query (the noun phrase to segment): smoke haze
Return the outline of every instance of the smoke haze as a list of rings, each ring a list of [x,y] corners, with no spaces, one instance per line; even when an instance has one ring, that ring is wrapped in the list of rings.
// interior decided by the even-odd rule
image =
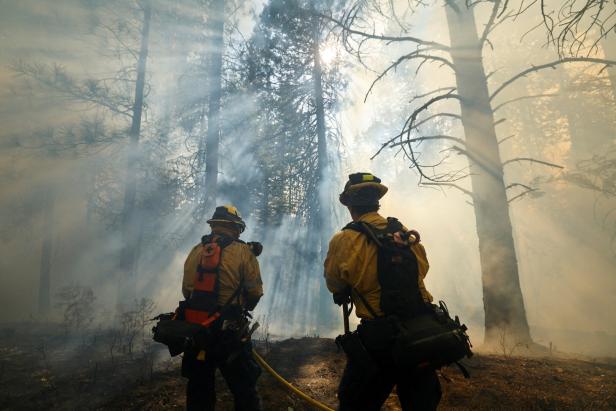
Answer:
[[[325,69],[338,93],[328,109],[328,172],[311,195],[309,184],[288,184],[283,193],[265,193],[266,163],[274,161],[276,146],[265,138],[261,96],[241,79],[248,69],[237,68],[249,52],[241,48],[242,41],[253,37],[264,3],[240,2],[225,31],[224,88],[217,204],[235,203],[249,226],[241,239],[265,243],[260,261],[265,294],[255,314],[276,337],[339,334],[341,319],[332,303],[329,311],[335,323],[322,323],[318,294],[323,285],[321,238],[329,238],[351,218],[336,198],[350,173],[369,170],[390,188],[381,205],[382,215],[397,217],[408,227],[419,231],[431,265],[425,284],[437,301],[441,299],[470,326],[472,340],[483,340],[484,308],[476,222],[470,198],[461,190],[449,187],[419,187],[417,172],[397,148],[387,148],[371,160],[382,144],[401,132],[413,97],[456,82],[449,68],[431,63],[415,78],[416,65],[389,72],[363,100],[376,76],[408,49],[408,44],[367,45],[364,67],[335,40],[327,39],[328,55],[335,56]],[[0,242],[0,321],[41,320],[38,310],[41,255],[46,231],[51,230],[51,277],[52,318],[59,315],[53,296],[65,285],[79,284],[93,288],[101,313],[113,313],[121,283],[116,262],[123,246],[120,230],[130,118],[44,85],[33,76],[74,76],[76,84],[89,78],[108,79],[112,92],[131,96],[134,57],[121,49],[127,41],[132,50],[139,47],[140,14],[131,5],[113,7],[102,2],[69,0],[0,2]],[[616,86],[609,70],[576,63],[527,76],[498,97],[498,104],[526,95],[549,94],[553,96],[510,102],[496,112],[498,138],[512,137],[500,145],[502,159],[532,157],[566,167],[562,169],[517,161],[506,166],[506,183],[535,183],[540,189],[509,203],[524,303],[533,338],[543,345],[553,344],[563,351],[594,355],[616,355],[616,323],[612,319],[616,304],[616,197],[578,184],[582,166],[616,151]],[[151,298],[160,312],[173,310],[180,299],[183,264],[186,255],[208,229],[205,221],[214,208],[199,201],[199,144],[208,127],[202,113],[207,90],[207,42],[202,38],[208,13],[194,1],[154,2],[145,103],[140,145],[138,202],[143,220],[134,296]],[[546,63],[559,56],[544,44],[544,34],[537,29],[519,40],[538,21],[530,14],[492,33],[492,50],[483,57],[492,88],[532,64]],[[443,7],[435,7],[413,17],[417,34],[444,43],[449,42]],[[422,133],[464,136],[460,122],[446,118],[426,125]],[[423,161],[437,163],[447,146],[438,141],[423,144]],[[316,215],[310,204],[319,202],[328,204],[329,226],[322,226],[302,215]],[[444,166],[468,171],[467,159],[450,152]],[[597,52],[603,57],[616,40],[612,35]],[[456,101],[437,106],[444,111],[460,112]],[[119,39],[104,28],[106,24],[115,24]],[[376,28],[394,24],[375,17]],[[464,190],[471,190],[469,178],[458,183]],[[477,21],[490,17],[479,7]],[[132,96],[114,101],[132,102]]]

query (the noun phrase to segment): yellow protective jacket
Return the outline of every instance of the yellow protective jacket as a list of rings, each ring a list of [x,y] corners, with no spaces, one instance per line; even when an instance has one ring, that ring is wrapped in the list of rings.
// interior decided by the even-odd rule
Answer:
[[[372,308],[379,316],[384,314],[380,308],[380,296],[381,292],[377,272],[377,246],[370,242],[365,235],[353,230],[342,230],[334,235],[330,242],[327,256],[324,264],[327,287],[332,293],[343,292],[348,286],[352,287],[365,298]],[[410,246],[417,258],[419,278],[418,283],[421,294],[426,302],[431,302],[433,298],[424,285],[424,279],[429,269],[429,265],[424,247],[419,243]],[[358,220],[372,225],[379,229],[384,229],[387,225],[387,220],[376,212],[371,212],[361,216]],[[352,295],[353,301],[356,307],[356,315],[364,320],[373,318],[369,311],[355,295]]]
[[[219,286],[218,305],[224,305],[242,283],[244,288],[240,294],[240,302],[246,309],[253,310],[263,293],[262,281],[258,262],[248,245],[240,242],[233,242],[223,249],[219,269]],[[196,275],[202,244],[197,244],[190,252],[184,264],[184,274],[182,284],[182,292],[185,298],[189,298],[194,288],[194,280]],[[222,227],[218,227],[212,232],[233,237],[232,233],[228,232]],[[237,304],[235,298],[232,304]]]

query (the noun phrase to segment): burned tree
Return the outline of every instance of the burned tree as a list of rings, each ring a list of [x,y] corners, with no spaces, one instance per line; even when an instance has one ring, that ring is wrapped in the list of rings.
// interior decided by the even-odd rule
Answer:
[[[135,291],[135,279],[142,227],[137,208],[141,149],[142,126],[148,89],[146,75],[152,8],[149,0],[144,0],[122,5],[126,14],[119,18],[117,12],[101,11],[95,30],[98,38],[113,43],[112,53],[120,66],[115,73],[106,78],[94,78],[78,79],[69,74],[65,68],[57,64],[50,65],[20,61],[13,66],[14,71],[29,81],[33,81],[50,94],[83,110],[96,113],[90,124],[100,127],[100,131],[82,133],[78,136],[72,135],[74,140],[82,137],[83,141],[48,141],[44,143],[60,149],[73,149],[77,147],[97,147],[124,142],[126,155],[123,175],[116,178],[121,181],[122,188],[118,190],[118,180],[108,185],[112,196],[121,190],[122,200],[121,212],[109,218],[116,222],[111,225],[119,225],[122,241],[117,269],[120,276],[125,282],[120,292],[120,298],[130,300]],[[128,123],[128,129],[105,131],[99,124],[106,121],[112,124]],[[72,127],[67,127],[68,132],[73,133]]]
[[[582,62],[612,65],[616,62],[586,57],[562,58],[552,62],[531,67],[513,76],[490,90],[488,78],[483,62],[484,47],[492,45],[488,37],[494,29],[524,13],[528,7],[523,4],[513,10],[506,1],[482,2],[469,2],[448,0],[445,6],[450,41],[449,45],[410,34],[410,29],[399,16],[413,15],[416,9],[433,5],[414,1],[401,13],[396,11],[393,3],[376,1],[355,3],[340,19],[333,19],[341,29],[342,39],[347,49],[363,62],[363,49],[370,41],[385,44],[409,44],[413,46],[408,54],[402,55],[378,75],[368,91],[366,99],[375,85],[389,73],[401,68],[405,63],[416,63],[418,72],[429,63],[450,71],[455,79],[454,85],[447,85],[413,98],[412,102],[416,104],[408,116],[400,133],[384,143],[376,155],[386,148],[401,149],[413,169],[418,172],[420,185],[451,187],[459,189],[469,196],[475,213],[481,265],[485,314],[486,344],[493,344],[497,341],[499,328],[506,327],[515,340],[526,343],[531,340],[518,273],[518,267],[509,209],[509,203],[537,190],[531,184],[506,180],[506,169],[516,163],[531,163],[558,168],[562,166],[530,157],[502,159],[499,144],[508,137],[499,140],[496,129],[495,109],[512,101],[508,100],[499,103],[498,98],[505,89],[530,74],[571,62]],[[440,142],[443,153],[463,155],[468,159],[469,169],[443,170],[443,160],[427,163],[422,157],[422,147],[431,142]],[[462,123],[464,138],[445,134],[427,135],[421,130],[426,125],[445,118]],[[398,29],[393,35],[376,33],[373,28],[372,16],[381,16]],[[491,11],[483,29],[478,33],[474,9],[482,4],[487,4]],[[453,112],[435,110],[439,102],[457,102],[460,112]],[[472,190],[461,187],[457,183],[466,178],[470,178]]]
[[[149,46],[151,6],[148,0],[142,4],[143,12],[140,46],[137,61],[136,79],[131,117],[131,126],[129,134],[128,160],[124,196],[124,204],[122,214],[122,229],[123,243],[119,263],[120,275],[127,280],[128,289],[126,294],[121,300],[128,300],[134,293],[136,269],[141,238],[140,233],[142,223],[138,221],[139,215],[136,211],[137,181],[137,173],[139,158],[139,146],[144,105],[144,97],[146,68]]]

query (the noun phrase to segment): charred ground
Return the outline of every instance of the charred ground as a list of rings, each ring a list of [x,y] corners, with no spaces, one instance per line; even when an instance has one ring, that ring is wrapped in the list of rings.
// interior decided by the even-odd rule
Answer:
[[[169,360],[164,348],[146,342],[135,344],[130,353],[126,346],[114,340],[114,335],[103,331],[85,337],[67,336],[55,330],[38,326],[30,329],[3,327],[0,337],[0,409],[14,410],[27,409],[126,409],[161,410],[184,409],[184,381],[179,375],[179,360]],[[518,410],[607,410],[616,409],[616,361],[608,359],[578,359],[557,355],[542,357],[530,357],[490,354],[479,354],[465,362],[473,377],[466,381],[455,368],[441,370],[443,393],[442,410]],[[271,343],[258,342],[258,349],[277,371],[306,393],[327,404],[336,406],[336,389],[345,361],[344,354],[339,352],[331,339],[317,338],[300,338]],[[283,389],[272,377],[265,373],[258,383],[265,410],[311,410],[303,402]],[[232,410],[232,398],[220,376],[218,382],[218,400],[220,410]],[[396,395],[392,394],[383,409],[398,410]]]

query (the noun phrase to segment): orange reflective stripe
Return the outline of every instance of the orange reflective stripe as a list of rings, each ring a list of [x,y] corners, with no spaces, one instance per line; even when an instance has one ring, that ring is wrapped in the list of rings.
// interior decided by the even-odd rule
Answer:
[[[219,318],[220,318],[221,314],[218,312],[215,313],[215,314],[210,317],[206,320],[200,323],[202,326],[206,327]]]

